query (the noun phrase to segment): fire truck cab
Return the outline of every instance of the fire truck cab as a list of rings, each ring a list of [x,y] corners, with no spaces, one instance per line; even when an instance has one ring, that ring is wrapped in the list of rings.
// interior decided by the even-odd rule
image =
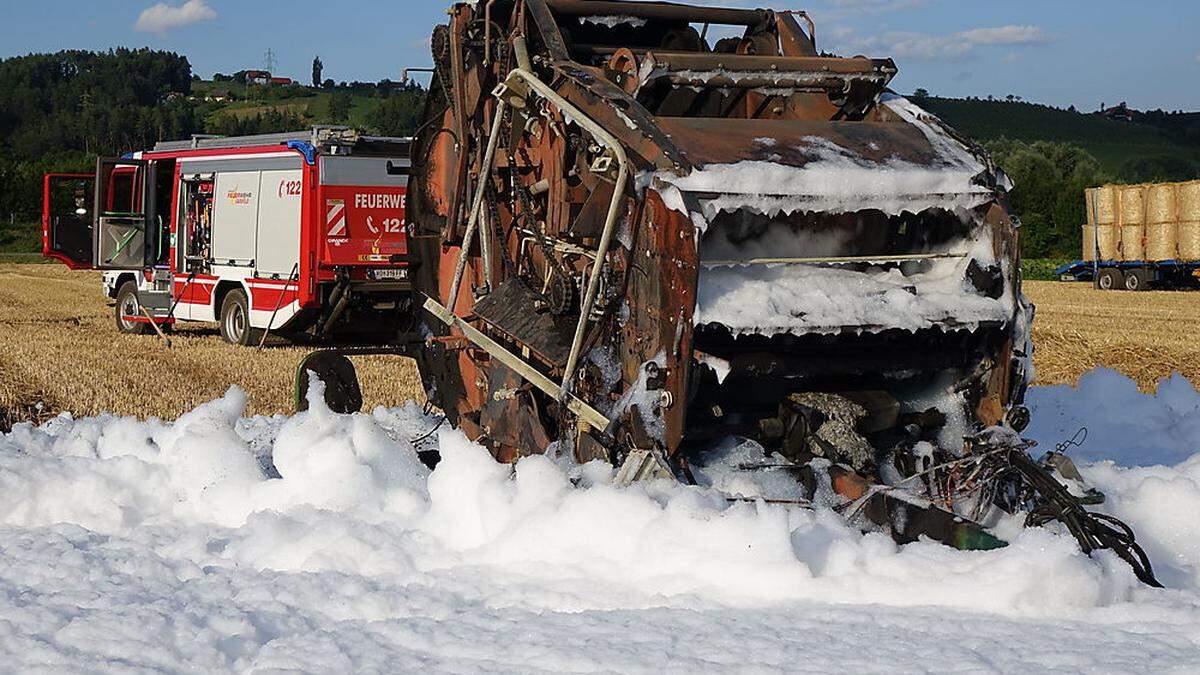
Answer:
[[[152,150],[115,158],[98,158],[94,174],[47,174],[43,182],[43,254],[76,269],[105,270],[105,289],[115,301],[115,323],[121,332],[145,332],[181,321],[218,322],[224,340],[244,345],[255,343],[265,331],[300,338],[389,341],[402,331],[411,315],[410,262],[405,225],[406,190],[409,171],[409,139],[366,136],[346,127],[317,127],[303,132],[235,137],[196,137],[188,141],[160,142]]]

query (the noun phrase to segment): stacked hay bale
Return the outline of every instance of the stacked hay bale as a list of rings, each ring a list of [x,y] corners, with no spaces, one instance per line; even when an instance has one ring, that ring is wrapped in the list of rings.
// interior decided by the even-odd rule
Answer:
[[[1082,244],[1083,260],[1093,261],[1098,251],[1100,260],[1131,261],[1162,261],[1169,260],[1200,261],[1200,181],[1173,183],[1138,185],[1107,185],[1085,191],[1088,222],[1083,228]]]
[[[1141,185],[1119,187],[1117,194],[1119,207],[1118,214],[1118,224],[1121,231],[1118,245],[1119,260],[1134,261],[1145,260],[1145,186]]]
[[[1116,260],[1118,236],[1117,226],[1116,187],[1111,185],[1085,190],[1088,223],[1083,227],[1082,247],[1084,260],[1090,261],[1095,260],[1097,249],[1101,260]]]
[[[1177,190],[1174,185],[1168,184],[1147,185],[1145,192],[1146,234],[1145,238],[1146,244],[1145,251],[1146,259],[1151,261],[1178,260],[1177,246],[1178,222],[1176,203]]]
[[[1180,258],[1184,260],[1200,260],[1200,180],[1179,184],[1176,191],[1177,210],[1179,219],[1178,236],[1178,246]]]

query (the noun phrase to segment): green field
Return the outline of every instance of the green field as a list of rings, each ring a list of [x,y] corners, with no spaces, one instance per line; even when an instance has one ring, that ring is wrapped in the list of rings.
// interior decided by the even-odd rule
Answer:
[[[201,101],[214,90],[227,90],[236,99],[229,102],[209,102],[202,113],[207,124],[214,122],[223,115],[231,115],[242,118],[265,113],[273,110],[297,115],[306,124],[327,123],[331,118],[331,102],[334,92],[306,86],[277,87],[247,86],[233,83],[202,80],[192,82],[192,95]],[[379,96],[357,91],[349,91],[350,104],[349,113],[345,123],[358,128],[370,128],[372,114],[382,100]]]

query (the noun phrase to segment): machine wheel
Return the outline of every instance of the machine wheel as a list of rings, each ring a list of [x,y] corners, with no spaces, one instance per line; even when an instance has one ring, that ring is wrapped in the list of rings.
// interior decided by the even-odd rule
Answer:
[[[1124,276],[1120,270],[1109,268],[1099,270],[1096,281],[1096,288],[1103,290],[1112,290],[1119,289],[1124,287]]]
[[[255,344],[257,338],[261,333],[250,326],[247,296],[242,289],[234,289],[225,296],[221,305],[219,317],[221,337],[228,343],[249,346]]]
[[[334,412],[345,414],[361,411],[363,403],[361,391],[354,366],[348,358],[340,354],[326,351],[318,351],[312,353],[302,361],[298,368],[296,380],[296,407],[298,412],[309,408],[308,393],[310,383],[309,372],[325,384],[323,399],[327,406]]]
[[[117,330],[122,333],[143,335],[151,332],[152,328],[149,324],[143,321],[135,321],[124,318],[128,316],[142,317],[140,305],[137,294],[137,286],[135,281],[126,281],[120,287],[117,293],[114,313]]]
[[[1124,283],[1125,289],[1129,291],[1144,291],[1150,289],[1150,275],[1148,271],[1144,270],[1132,270],[1125,274]]]

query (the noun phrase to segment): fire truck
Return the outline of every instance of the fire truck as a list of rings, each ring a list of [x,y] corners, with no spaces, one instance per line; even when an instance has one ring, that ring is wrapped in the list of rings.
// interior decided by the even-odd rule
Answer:
[[[402,331],[411,313],[410,259],[405,228],[406,189],[410,167],[408,138],[367,136],[347,127],[319,126],[303,132],[232,137],[198,136],[186,141],[160,142],[151,150],[114,158],[98,158],[94,174],[49,174],[44,177],[43,214],[43,254],[76,269],[103,269],[105,291],[115,302],[115,327],[126,334],[161,331],[180,321],[218,322],[224,340],[241,345],[258,344],[270,332],[294,339],[389,341]]]

